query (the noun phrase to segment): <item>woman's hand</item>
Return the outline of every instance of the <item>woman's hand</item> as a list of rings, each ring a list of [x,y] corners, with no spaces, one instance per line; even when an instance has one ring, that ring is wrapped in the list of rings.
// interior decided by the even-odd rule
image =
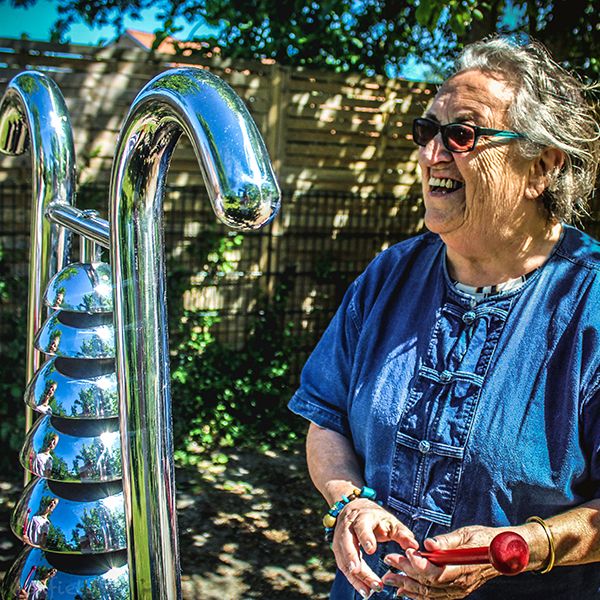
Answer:
[[[446,600],[464,598],[488,581],[499,574],[491,565],[453,566],[440,567],[420,556],[412,549],[408,549],[405,556],[394,554],[387,555],[384,562],[400,573],[387,572],[382,579],[384,585],[391,585],[398,588],[398,596],[404,596],[416,600],[442,598]],[[424,545],[427,551],[466,547],[488,546],[496,535],[508,528],[496,528],[476,526],[462,528],[448,534],[425,540]]]
[[[383,588],[383,583],[380,577],[370,569],[362,558],[361,549],[369,555],[374,553],[379,542],[395,541],[405,550],[411,549],[416,550],[418,545],[411,531],[389,512],[371,500],[358,498],[345,506],[338,516],[332,546],[338,567],[346,577],[352,586],[366,599],[373,591],[380,592]]]

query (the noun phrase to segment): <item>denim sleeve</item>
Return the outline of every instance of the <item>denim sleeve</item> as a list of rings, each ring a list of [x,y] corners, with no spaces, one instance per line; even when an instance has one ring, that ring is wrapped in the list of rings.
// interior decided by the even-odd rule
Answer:
[[[589,458],[590,478],[593,489],[593,494],[594,498],[600,498],[600,371],[598,371],[583,402],[582,411],[583,442],[586,453]]]
[[[308,359],[302,371],[300,386],[290,401],[288,406],[291,411],[322,427],[339,433],[347,437],[351,437],[348,419],[348,398],[355,351],[360,331],[360,319],[356,304],[356,296],[359,285],[360,277],[348,289],[340,306],[316,347]]]

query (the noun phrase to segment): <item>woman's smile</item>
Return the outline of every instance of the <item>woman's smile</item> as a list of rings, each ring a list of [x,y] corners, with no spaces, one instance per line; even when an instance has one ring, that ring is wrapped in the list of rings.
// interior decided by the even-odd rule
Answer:
[[[463,188],[464,187],[464,183],[456,179],[448,177],[438,177],[430,176],[428,181],[429,191],[430,194],[436,196],[447,196]]]

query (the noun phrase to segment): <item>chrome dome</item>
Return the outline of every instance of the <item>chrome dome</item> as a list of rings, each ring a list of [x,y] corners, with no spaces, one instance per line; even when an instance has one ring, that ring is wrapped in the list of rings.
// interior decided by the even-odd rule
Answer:
[[[117,419],[108,419],[95,421],[73,420],[62,419],[45,415],[38,420],[27,434],[20,456],[22,466],[35,475],[55,481],[70,482],[105,482],[120,479],[122,471],[120,437]]]
[[[112,283],[111,266],[106,263],[96,262],[98,263],[72,263],[59,272],[49,281],[44,298],[45,304],[55,309],[86,313],[107,313],[113,311]]]
[[[80,600],[86,598],[100,598],[104,600],[130,600],[128,564],[125,552],[79,557],[54,554],[35,548],[26,548],[18,557],[6,574],[2,587],[2,598],[17,599],[22,591],[28,592],[29,597],[33,596],[33,591],[46,588],[47,600]]]
[[[114,328],[111,313],[87,314],[63,311],[57,311],[48,318],[38,333],[35,340],[35,347],[43,353],[66,358],[93,359],[114,358],[115,354]]]
[[[80,419],[93,419],[118,417],[119,413],[117,383],[113,359],[86,361],[54,357],[41,366],[25,390],[25,402],[37,412],[65,418]]]
[[[123,493],[120,482],[101,484],[65,484],[34,478],[25,489],[13,512],[11,523],[13,533],[26,544],[56,553],[71,554],[91,554],[118,551],[126,548],[126,530]]]

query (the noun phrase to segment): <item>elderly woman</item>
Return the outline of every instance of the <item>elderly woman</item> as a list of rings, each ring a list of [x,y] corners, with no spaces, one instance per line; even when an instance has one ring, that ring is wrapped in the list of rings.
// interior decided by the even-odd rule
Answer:
[[[330,598],[338,600],[365,598],[376,592],[378,598],[586,599],[600,596],[600,549],[600,244],[567,223],[584,210],[585,199],[593,190],[599,154],[598,127],[579,82],[557,65],[540,45],[495,38],[466,47],[454,74],[441,86],[425,116],[415,120],[413,130],[422,176],[427,232],[382,252],[350,287],[339,310],[306,365],[290,408],[311,421],[306,445],[312,481],[332,507],[324,521],[338,567]],[[419,555],[419,551],[488,545],[499,532],[509,529],[518,533],[530,544],[530,560],[523,574],[505,577],[489,565],[439,566]]]

